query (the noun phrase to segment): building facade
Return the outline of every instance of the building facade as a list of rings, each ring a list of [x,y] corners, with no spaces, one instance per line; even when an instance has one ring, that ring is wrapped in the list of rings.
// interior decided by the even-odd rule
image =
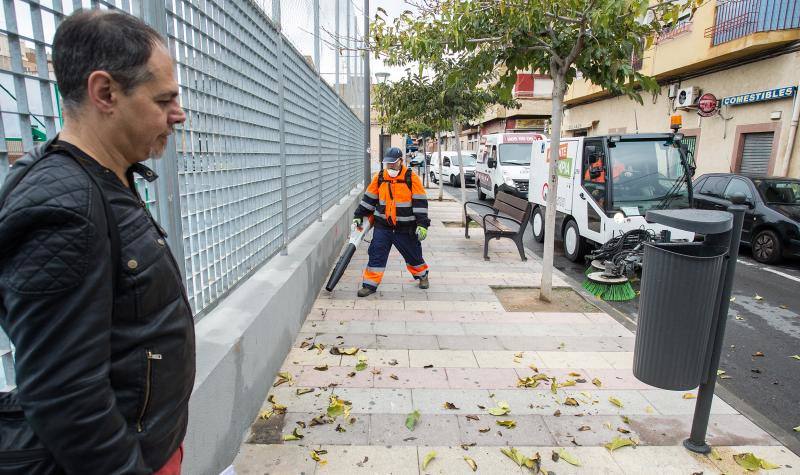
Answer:
[[[800,138],[790,142],[793,115],[800,104],[797,91],[800,80],[800,0],[718,0],[703,4],[691,18],[687,15],[676,27],[661,33],[637,65],[641,71],[656,78],[661,86],[659,94],[643,96],[643,105],[624,97],[613,97],[601,89],[584,81],[575,82],[568,92],[562,130],[566,136],[659,132],[669,130],[670,116],[680,115],[689,147],[694,152],[698,174],[713,172],[735,172],[800,177]]]

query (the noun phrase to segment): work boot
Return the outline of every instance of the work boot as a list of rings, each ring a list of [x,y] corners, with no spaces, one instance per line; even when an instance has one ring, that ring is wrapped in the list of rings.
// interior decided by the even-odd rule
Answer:
[[[419,278],[419,283],[418,285],[420,289],[428,289],[429,287],[429,280],[427,274],[423,277]]]
[[[363,286],[357,293],[358,297],[365,297],[370,295],[376,292],[376,291],[377,290],[370,287]]]

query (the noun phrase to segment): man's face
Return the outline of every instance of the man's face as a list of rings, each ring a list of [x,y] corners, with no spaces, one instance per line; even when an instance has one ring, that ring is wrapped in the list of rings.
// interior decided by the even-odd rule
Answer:
[[[155,47],[147,65],[153,76],[151,80],[137,86],[127,94],[120,94],[118,104],[117,127],[126,156],[132,163],[143,161],[149,158],[158,158],[164,153],[169,136],[173,133],[175,124],[184,123],[186,116],[178,102],[179,89],[174,72],[174,63],[167,50],[160,45]]]
[[[395,162],[390,164],[386,164],[386,169],[396,170],[398,171],[402,169],[403,164],[401,159],[400,159]]]

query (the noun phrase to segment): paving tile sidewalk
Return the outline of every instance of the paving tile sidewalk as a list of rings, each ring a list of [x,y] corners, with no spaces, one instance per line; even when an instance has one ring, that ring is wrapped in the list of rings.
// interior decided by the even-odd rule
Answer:
[[[607,314],[506,312],[490,287],[539,285],[541,264],[532,254],[522,263],[511,240],[492,241],[489,262],[482,259],[483,237],[479,229],[471,230],[472,240],[465,239],[461,228],[444,226],[444,222],[460,222],[459,203],[430,201],[431,230],[422,248],[431,269],[431,289],[417,289],[397,251],[393,251],[379,293],[360,300],[355,295],[367,257],[366,246],[361,247],[334,293],[322,291],[282,367],[294,380],[271,389],[272,401],[285,406],[287,413],[256,420],[235,462],[237,474],[315,474],[529,473],[501,452],[501,448],[515,447],[526,455],[541,454],[544,470],[560,474],[639,474],[746,473],[732,459],[733,454],[751,452],[781,467],[768,473],[800,473],[800,459],[720,398],[713,403],[708,441],[717,448],[722,460],[691,454],[680,445],[690,429],[695,400],[683,398],[686,393],[659,390],[637,381],[631,372],[634,335]],[[340,417],[333,423],[311,426],[312,419],[326,412],[331,396],[351,402],[351,420]],[[517,387],[517,380],[537,374],[531,367],[559,382],[576,382],[551,393],[549,382],[533,389]],[[615,437],[633,437],[639,446],[610,451],[603,446]],[[552,452],[563,448],[580,461],[580,467],[551,459]],[[498,418],[489,414],[488,409],[506,401],[511,413]],[[408,413],[420,411],[419,423],[413,432],[404,425]],[[361,349],[355,356],[330,354],[333,347]],[[431,450],[437,454],[424,471],[420,465]],[[517,426],[511,430],[497,424],[497,420],[514,420]],[[282,441],[298,427],[302,440]],[[312,450],[323,451],[324,464],[312,460]],[[366,358],[367,369],[357,371],[359,358]],[[474,473],[465,457],[478,464]],[[557,276],[554,285],[568,286]],[[272,402],[265,401],[263,410],[272,409]],[[317,344],[325,346],[323,351],[311,348]],[[565,404],[572,397],[578,406]]]

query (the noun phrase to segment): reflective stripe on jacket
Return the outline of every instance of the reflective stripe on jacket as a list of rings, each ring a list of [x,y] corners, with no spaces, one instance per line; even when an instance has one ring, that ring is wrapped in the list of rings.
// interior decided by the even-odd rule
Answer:
[[[380,171],[384,174],[380,188],[378,182],[378,174],[375,174],[360,203],[354,214],[355,217],[363,217],[373,215],[376,227],[414,230],[416,226],[429,227],[428,208],[426,193],[419,176],[411,172],[411,190],[405,182],[406,167],[404,166],[397,177],[391,178],[386,170]]]

